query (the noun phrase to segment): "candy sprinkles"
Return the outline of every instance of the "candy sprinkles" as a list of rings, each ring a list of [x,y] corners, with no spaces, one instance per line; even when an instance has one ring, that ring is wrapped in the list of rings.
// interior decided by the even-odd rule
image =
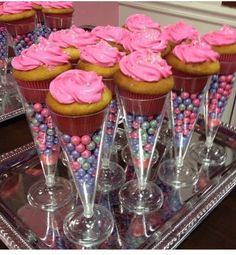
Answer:
[[[39,156],[43,163],[47,165],[52,165],[57,163],[58,156],[60,149],[60,147],[56,132],[52,122],[52,119],[46,106],[46,105],[39,103],[30,104],[25,102],[25,107],[26,113],[30,123],[32,134],[35,139],[36,143],[36,147],[39,153]]]
[[[69,157],[69,161],[71,168],[74,173],[75,179],[81,192],[84,193],[88,192],[90,195],[93,194],[95,187],[96,172],[98,157],[99,148],[101,136],[101,130],[98,130],[92,134],[89,134],[81,136],[75,136],[77,135],[72,136],[65,134],[62,135],[61,142],[63,145],[63,147]]]
[[[4,60],[7,59],[8,53],[7,35],[7,32],[5,27],[0,25],[0,60]]]
[[[220,123],[220,118],[222,117],[224,110],[232,91],[234,83],[235,76],[232,74],[228,74],[230,75],[214,75],[212,79],[208,94],[208,113],[209,125],[213,127],[219,125]]]
[[[176,137],[174,138],[178,139],[178,137],[182,137],[182,136],[187,138],[193,129],[195,121],[196,121],[201,104],[202,99],[203,97],[202,93],[177,92],[172,92],[172,100],[173,108],[174,116],[173,114],[174,120],[174,124]]]
[[[21,52],[25,49],[29,47],[34,43],[36,42],[36,37],[34,31],[31,32],[27,33],[24,33],[26,34],[12,36],[13,42],[13,47],[16,55],[20,55]]]

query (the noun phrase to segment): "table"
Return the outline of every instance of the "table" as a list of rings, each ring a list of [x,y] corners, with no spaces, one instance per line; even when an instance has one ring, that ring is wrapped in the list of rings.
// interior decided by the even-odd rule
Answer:
[[[236,249],[236,223],[235,219],[236,211],[236,189],[234,189],[214,211],[204,220],[178,248],[181,249]],[[32,141],[32,139],[25,116],[23,115],[0,124],[0,154],[14,149],[24,144],[26,144]],[[2,249],[6,248],[4,244],[0,243],[0,248]]]

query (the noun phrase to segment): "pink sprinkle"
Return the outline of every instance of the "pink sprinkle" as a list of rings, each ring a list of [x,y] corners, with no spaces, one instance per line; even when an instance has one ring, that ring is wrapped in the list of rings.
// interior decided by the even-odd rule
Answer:
[[[35,105],[34,103],[33,109],[34,107],[34,111],[39,112],[41,112],[42,108],[42,105],[40,103],[36,103]]]
[[[91,152],[89,150],[85,150],[85,151],[81,153],[81,156],[84,158],[89,158],[91,156]]]
[[[85,135],[81,137],[81,141],[84,145],[88,145],[91,141],[91,137],[89,135]]]
[[[48,117],[49,115],[49,110],[45,108],[44,108],[41,113],[42,116],[44,117]]]
[[[80,153],[81,153],[85,150],[85,146],[81,143],[80,144],[76,146],[76,151]]]
[[[182,131],[182,127],[181,126],[177,126],[176,128],[175,126],[175,130],[177,133],[181,133]]]
[[[182,92],[181,94],[181,98],[185,99],[189,98],[189,93],[187,92]]]
[[[76,146],[77,145],[81,144],[80,143],[80,139],[81,140],[79,136],[72,136],[71,139],[71,143]]]

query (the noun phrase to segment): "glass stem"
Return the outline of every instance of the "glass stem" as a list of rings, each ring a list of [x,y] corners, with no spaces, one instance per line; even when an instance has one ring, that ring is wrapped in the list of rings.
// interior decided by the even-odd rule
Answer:
[[[49,188],[53,187],[55,184],[55,174],[57,166],[57,164],[49,165],[42,164],[42,166],[45,178],[46,186]]]
[[[0,60],[1,62],[1,66],[0,70],[1,74],[1,84],[4,88],[7,84],[7,77],[6,79],[7,73],[7,59],[2,59],[4,60]]]

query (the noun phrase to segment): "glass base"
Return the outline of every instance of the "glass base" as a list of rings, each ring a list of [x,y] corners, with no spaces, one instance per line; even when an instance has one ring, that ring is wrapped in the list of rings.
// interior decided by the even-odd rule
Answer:
[[[152,182],[148,182],[145,189],[144,190],[140,190],[138,185],[138,181],[136,180],[132,180],[128,182],[120,189],[119,195],[120,201],[122,206],[127,209],[127,210],[136,214],[144,214],[152,212],[157,210],[160,209],[163,203],[163,194],[161,190],[156,184]]]
[[[52,212],[64,206],[73,200],[75,192],[71,183],[71,182],[66,179],[61,177],[57,177],[54,186],[50,187],[46,186],[46,184],[45,180],[41,180],[33,184],[30,188],[28,192],[27,198],[30,205],[40,209],[43,210]]]
[[[125,130],[121,128],[117,128],[116,134],[115,137],[114,145],[113,146],[115,151],[118,151],[125,147],[127,144],[127,140]]]
[[[98,182],[98,188],[100,191],[105,193],[114,190],[119,189],[125,182],[125,173],[123,168],[118,164],[114,162],[110,161],[109,166],[109,168],[107,169],[102,168],[100,171],[101,174],[100,174]]]
[[[176,188],[180,188],[191,187],[196,184],[199,178],[199,175],[197,169],[192,165],[188,162],[185,162],[184,166],[181,168],[179,172],[177,170],[175,160],[171,159],[163,162],[160,166],[158,171],[158,175],[161,181],[167,185]]]
[[[90,218],[86,218],[84,215],[84,211],[82,206],[77,207],[75,211],[71,212],[66,218],[64,222],[64,226],[63,226],[65,234],[69,240],[75,243],[85,247],[91,247],[100,244],[106,240],[111,234],[113,230],[114,226],[114,222],[112,214],[104,207],[99,205],[94,205],[94,215]]]
[[[213,143],[212,147],[209,150],[207,147],[205,143],[205,142],[194,143],[190,148],[190,156],[196,161],[201,164],[206,164],[210,166],[218,166],[224,164],[227,158],[227,154],[224,148],[221,146]]]
[[[133,163],[130,150],[128,143],[122,150],[121,153],[122,160],[126,163],[126,165],[132,166],[133,164]],[[159,157],[158,151],[156,150],[155,149],[152,160],[152,165],[154,165],[157,161]]]

